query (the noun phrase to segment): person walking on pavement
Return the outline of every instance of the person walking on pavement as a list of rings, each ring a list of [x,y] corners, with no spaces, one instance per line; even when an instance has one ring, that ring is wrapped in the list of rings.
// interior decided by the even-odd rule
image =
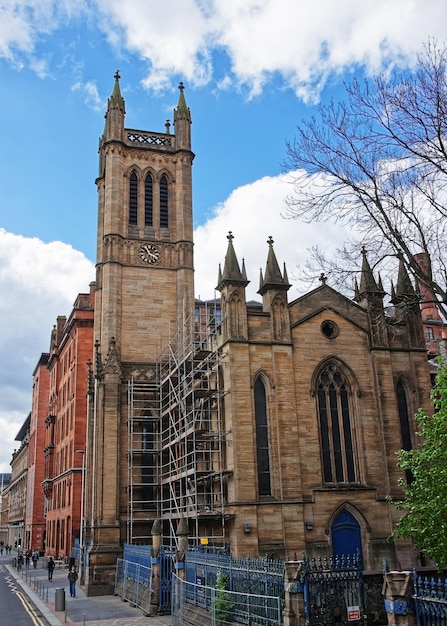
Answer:
[[[69,582],[70,586],[70,596],[72,597],[76,597],[76,582],[78,578],[78,574],[74,566],[72,566],[69,572],[68,577]]]
[[[55,569],[55,563],[52,556],[50,556],[47,564],[48,576],[48,580],[51,581],[52,581],[54,569]]]
[[[39,556],[39,555],[37,551],[38,550],[34,550],[33,554],[32,552],[32,557],[33,567],[35,568],[37,567],[37,563]]]

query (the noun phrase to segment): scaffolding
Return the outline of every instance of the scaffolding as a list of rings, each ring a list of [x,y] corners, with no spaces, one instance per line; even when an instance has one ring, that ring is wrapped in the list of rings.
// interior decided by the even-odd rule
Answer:
[[[160,423],[158,395],[158,386],[156,380],[149,382],[137,382],[132,378],[128,383],[128,419],[127,466],[128,478],[126,487],[127,495],[127,543],[134,544],[141,544],[150,543],[152,522],[160,515],[159,492],[159,454],[160,448],[159,441]]]
[[[190,544],[197,545],[203,543],[219,547],[224,546],[224,509],[227,498],[227,484],[229,473],[225,468],[225,432],[222,400],[225,393],[222,383],[223,378],[220,368],[223,356],[219,347],[220,320],[215,307],[204,304],[193,317],[184,323],[157,360],[155,383],[129,383],[129,486],[128,533],[129,543],[145,542],[145,537],[135,530],[145,511],[162,521],[163,543],[177,548],[177,528],[180,518],[188,520]]]

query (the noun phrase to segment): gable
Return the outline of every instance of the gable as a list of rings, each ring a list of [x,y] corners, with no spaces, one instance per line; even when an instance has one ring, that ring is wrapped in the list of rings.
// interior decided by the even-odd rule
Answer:
[[[309,320],[325,311],[330,312],[353,324],[361,329],[365,332],[368,332],[368,323],[367,312],[361,307],[327,285],[324,285],[297,299],[289,304],[290,319],[292,328]]]

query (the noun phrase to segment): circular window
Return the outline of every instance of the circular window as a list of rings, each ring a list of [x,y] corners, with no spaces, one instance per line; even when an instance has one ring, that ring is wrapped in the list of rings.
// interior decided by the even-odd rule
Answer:
[[[324,336],[329,339],[334,339],[338,334],[338,328],[336,324],[333,322],[328,320],[323,322],[321,326],[321,330]]]

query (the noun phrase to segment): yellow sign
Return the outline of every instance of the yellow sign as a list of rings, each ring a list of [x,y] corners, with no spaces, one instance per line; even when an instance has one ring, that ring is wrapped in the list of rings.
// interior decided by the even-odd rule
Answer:
[[[206,538],[201,538],[200,541],[201,545],[208,545],[208,539]]]

